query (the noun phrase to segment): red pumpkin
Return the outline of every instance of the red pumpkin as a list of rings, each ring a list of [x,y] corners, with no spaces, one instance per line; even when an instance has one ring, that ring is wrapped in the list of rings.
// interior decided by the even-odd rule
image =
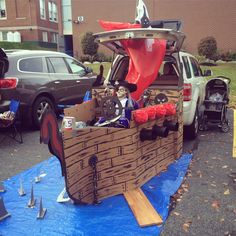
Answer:
[[[171,103],[166,103],[162,105],[165,107],[166,111],[166,115],[175,115],[176,113],[176,108],[175,104]]]
[[[147,122],[148,120],[148,114],[146,110],[147,109],[137,109],[139,110],[135,110],[133,113],[133,117],[136,123],[141,124],[143,124]]]
[[[144,109],[147,111],[149,121],[150,120],[154,120],[156,117],[156,110],[154,106],[151,106]]]
[[[166,110],[164,106],[162,105],[164,104],[159,104],[154,106],[156,111],[156,117],[159,118],[164,117],[166,114]]]

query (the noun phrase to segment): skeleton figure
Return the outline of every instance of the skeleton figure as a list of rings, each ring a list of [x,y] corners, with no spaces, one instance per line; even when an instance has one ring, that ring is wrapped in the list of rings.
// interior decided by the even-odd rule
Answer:
[[[105,88],[104,92],[104,96],[116,96],[116,88],[114,86],[110,85],[109,85]]]
[[[120,120],[121,119],[127,119],[129,122],[131,118],[131,111],[138,108],[138,106],[137,102],[132,99],[130,94],[135,91],[136,91],[137,87],[136,84],[132,84],[127,82],[128,81],[120,81],[120,82],[117,86],[117,90],[116,94],[118,98],[122,105],[123,109]]]
[[[136,101],[135,101],[131,98],[130,93],[136,91],[137,87],[136,84],[132,84],[127,82],[128,81],[121,81],[113,87],[111,87],[112,91],[111,92],[109,87],[109,91],[108,89],[106,93],[109,93],[109,95],[116,96],[118,99],[122,107],[122,112],[120,113],[118,104],[114,107],[116,108],[115,112],[117,116],[118,117],[109,122],[103,117],[101,117],[95,125],[100,126],[104,126],[123,127],[128,128],[131,117],[131,114],[132,110],[137,109],[138,105]],[[114,94],[112,89],[116,89],[116,93]]]

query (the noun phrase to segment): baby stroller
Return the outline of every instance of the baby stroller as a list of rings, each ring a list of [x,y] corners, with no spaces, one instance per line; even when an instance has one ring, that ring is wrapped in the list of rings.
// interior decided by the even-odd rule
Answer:
[[[209,80],[206,85],[206,93],[204,103],[200,111],[200,120],[199,129],[202,130],[207,130],[209,124],[216,125],[220,128],[222,132],[228,132],[229,130],[229,124],[227,116],[227,105],[229,102],[229,85],[231,81],[229,78],[223,76],[219,76],[217,77]]]

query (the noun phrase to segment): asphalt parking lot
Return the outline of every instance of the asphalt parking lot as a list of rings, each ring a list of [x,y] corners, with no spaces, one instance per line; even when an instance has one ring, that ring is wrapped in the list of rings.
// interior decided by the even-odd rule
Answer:
[[[170,214],[165,224],[161,236],[203,235],[219,236],[226,235],[236,236],[236,159],[232,158],[233,132],[233,110],[229,110],[230,123],[231,129],[229,133],[221,133],[217,127],[212,127],[207,131],[201,132],[197,140],[193,141],[184,140],[184,152],[193,152],[193,159],[185,180],[182,186],[173,198]],[[15,175],[52,156],[49,152],[47,146],[39,143],[39,131],[29,130],[24,130],[23,133],[24,144],[19,144],[9,139],[4,139],[0,144],[0,182]],[[0,132],[0,141],[3,137]]]

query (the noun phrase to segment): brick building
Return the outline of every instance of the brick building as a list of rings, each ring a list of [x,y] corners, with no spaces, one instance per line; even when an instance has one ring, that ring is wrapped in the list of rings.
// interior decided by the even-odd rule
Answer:
[[[33,42],[41,46],[48,47],[57,47],[58,28],[58,17],[60,17],[60,1],[56,0],[0,0],[0,41],[21,42],[28,41]]]
[[[186,39],[184,45],[185,49],[193,53],[197,53],[197,45],[202,38],[208,36],[213,36],[216,38],[219,50],[224,51],[231,51],[236,52],[236,31],[234,30],[236,27],[236,0],[144,0],[145,3],[148,9],[149,16],[151,20],[171,19],[177,19],[182,21],[182,30],[186,35]],[[72,8],[71,19],[68,19],[71,24],[71,42],[73,45],[74,56],[78,58],[81,54],[81,39],[84,33],[89,31],[96,32],[102,31],[102,28],[98,24],[97,20],[101,19],[110,21],[133,22],[135,18],[136,8],[136,0],[62,0],[62,4],[64,2],[71,3]],[[66,22],[67,18],[64,18],[64,22]],[[67,38],[69,35],[67,31]]]
[[[35,42],[41,46],[54,47],[58,46],[58,49],[79,58],[82,54],[81,45],[81,39],[84,34],[89,31],[94,32],[104,31],[99,25],[97,20],[101,19],[109,21],[130,22],[134,21],[136,14],[136,4],[137,0],[0,0],[0,41],[30,41]],[[213,36],[216,38],[219,50],[236,52],[236,17],[236,0],[144,0],[148,10],[150,20],[160,20],[164,19],[175,20],[181,20],[182,24],[182,30],[187,35],[184,45],[184,49],[197,54],[197,45],[202,38],[208,36]],[[59,33],[59,40],[57,46],[57,37]],[[101,46],[99,50],[105,50]]]

